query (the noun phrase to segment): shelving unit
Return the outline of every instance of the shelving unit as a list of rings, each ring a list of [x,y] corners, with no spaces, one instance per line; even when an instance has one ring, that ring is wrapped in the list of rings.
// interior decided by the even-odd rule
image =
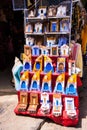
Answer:
[[[34,12],[34,16],[32,17],[28,17],[29,11],[31,11],[32,9],[31,10],[27,9],[24,10],[24,27],[26,27],[26,24],[30,23],[32,27],[32,23],[33,24],[33,28],[32,31],[33,29],[32,33],[27,32],[25,28],[25,38],[29,36],[29,34],[33,36],[34,35],[39,35],[37,36],[41,35],[44,36],[45,34],[44,41],[46,42],[47,35],[56,35],[57,39],[56,37],[56,43],[57,41],[60,36],[60,35],[64,35],[66,38],[67,36],[68,44],[69,45],[71,38],[71,29],[72,13],[72,1],[70,0],[60,2],[59,0],[58,4],[60,5],[50,5],[48,7],[46,7],[47,5],[44,5],[46,8],[46,16],[44,17],[38,17],[38,9],[40,8],[37,6],[44,7],[43,6],[43,0],[41,0],[38,4],[38,6],[36,4],[36,6],[35,10],[32,11],[36,11]],[[56,12],[57,14],[57,10],[58,6],[62,6],[61,5],[66,6],[67,10],[66,8],[66,15],[57,16],[59,15],[53,16],[48,16],[47,12],[49,8],[49,7],[50,6],[50,7],[53,6],[55,9],[56,7]],[[43,25],[41,26],[43,26],[42,29],[42,33],[35,33],[34,30],[35,24],[38,23],[38,22],[43,24],[44,22],[46,23],[48,27],[47,27]],[[61,31],[61,29],[60,24],[61,20],[68,20],[68,25],[65,26],[68,26],[68,31]],[[51,31],[50,27],[51,25],[50,21],[51,23],[51,21],[54,22],[58,21],[58,25],[55,26],[58,26],[58,31]],[[46,32],[45,30],[44,32],[44,28],[46,29],[47,28]],[[37,45],[37,41],[35,44]]]

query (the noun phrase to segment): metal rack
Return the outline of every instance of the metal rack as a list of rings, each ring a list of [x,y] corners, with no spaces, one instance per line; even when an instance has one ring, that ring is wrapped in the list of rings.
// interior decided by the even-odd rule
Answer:
[[[29,33],[25,32],[25,39],[30,35],[34,36],[37,35],[45,36],[43,37],[46,38],[46,35],[52,35],[53,34],[58,36],[61,35],[67,35],[68,39],[68,45],[70,43],[71,39],[71,31],[72,25],[71,27],[72,21],[72,0],[65,0],[67,1],[63,0],[57,0],[59,1],[53,0],[44,0],[46,1],[42,0],[35,0],[35,4],[33,5],[28,9],[24,9],[24,28],[25,30],[26,23],[29,22],[34,23],[38,21],[38,22],[42,22],[47,21],[54,20],[58,19],[56,20],[63,19],[67,19],[65,18],[69,19],[70,23],[69,24],[69,32],[59,32],[61,31],[57,32],[51,32],[43,33],[45,32],[38,34],[40,33],[34,34],[36,33]],[[39,7],[40,6],[44,6],[48,7],[52,5],[56,6],[65,5],[67,6],[67,15],[65,16],[49,17],[46,17],[42,19],[37,17],[36,16],[32,18],[28,18],[28,11],[32,9],[33,8],[34,8],[36,12],[37,12],[37,11]],[[45,39],[43,40],[45,41]]]

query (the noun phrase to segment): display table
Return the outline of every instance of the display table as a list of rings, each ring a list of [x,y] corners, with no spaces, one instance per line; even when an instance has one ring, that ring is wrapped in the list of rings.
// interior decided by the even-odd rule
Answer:
[[[18,109],[20,101],[20,96],[21,90],[17,92],[18,98],[18,104],[15,109],[14,112],[18,115],[25,115],[35,117],[47,117],[51,119],[56,123],[66,126],[73,126],[77,125],[77,124],[79,120],[79,99],[78,95],[70,95],[62,94],[61,92],[62,102],[62,114],[61,116],[57,116],[57,117],[53,115],[52,111],[53,103],[53,93],[54,95],[53,91],[56,83],[56,80],[55,80],[59,74],[57,73],[53,73],[52,76],[52,92],[47,94],[49,94],[49,99],[51,103],[51,108],[49,114],[43,114],[41,110],[41,106],[40,102],[41,94],[43,92],[39,91],[24,91],[25,92],[28,94],[28,98],[27,107],[25,111],[19,111]],[[65,108],[65,98],[69,97],[67,98],[72,98],[74,99],[74,103],[76,111],[76,116],[75,118],[71,118],[68,116],[67,115]],[[30,98],[30,94],[33,93],[38,95],[38,102],[39,102],[38,106],[37,111],[36,113],[32,113],[27,110],[29,106]],[[33,78],[34,73],[35,72],[29,72],[29,85],[30,87],[32,76]],[[79,77],[77,75],[77,87],[81,87],[82,85],[82,83]],[[41,72],[40,75],[40,85],[42,85],[42,80],[45,75],[45,73]],[[66,89],[66,84],[69,77],[70,77],[67,72],[66,74],[65,72],[65,87]],[[21,75],[23,74],[22,72]],[[21,91],[23,92],[23,90]],[[41,90],[41,87],[40,88]]]

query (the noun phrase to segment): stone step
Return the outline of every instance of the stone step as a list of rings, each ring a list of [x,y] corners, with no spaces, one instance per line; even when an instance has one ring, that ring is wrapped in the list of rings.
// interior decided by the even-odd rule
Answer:
[[[87,115],[85,119],[84,117],[82,120],[82,130],[87,130]]]

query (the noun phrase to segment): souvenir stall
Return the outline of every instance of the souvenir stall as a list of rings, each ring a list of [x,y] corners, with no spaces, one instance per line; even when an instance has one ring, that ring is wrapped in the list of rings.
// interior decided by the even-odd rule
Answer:
[[[15,64],[12,70],[15,82],[15,87],[17,91],[18,97],[18,103],[14,111],[17,115],[25,115],[35,117],[47,117],[51,119],[56,123],[66,126],[76,126],[79,120],[79,100],[77,88],[82,86],[82,83],[80,79],[79,74],[81,71],[76,65],[75,60],[72,59],[72,51],[69,45],[71,40],[71,30],[72,8],[72,1],[70,0],[66,1],[60,0],[53,4],[51,0],[47,0],[44,4],[44,0],[39,1],[35,3],[35,4],[34,8],[24,9],[24,27],[25,39],[26,43],[24,46],[24,53],[21,53],[21,59],[23,62],[21,63],[19,59],[15,58]]]

